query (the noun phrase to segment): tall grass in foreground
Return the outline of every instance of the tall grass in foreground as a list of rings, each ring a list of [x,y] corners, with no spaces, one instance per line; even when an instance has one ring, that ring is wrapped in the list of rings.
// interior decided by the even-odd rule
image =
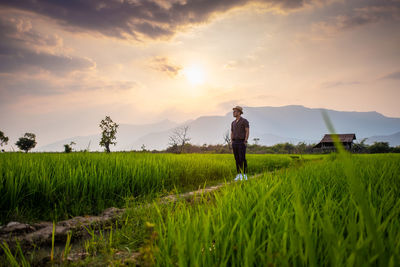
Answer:
[[[99,213],[107,207],[123,205],[126,197],[134,197],[157,194],[175,189],[181,190],[188,189],[194,189],[205,184],[215,181],[231,180],[235,172],[234,155],[181,154],[183,155],[167,154],[133,153],[73,153],[69,154],[51,153],[37,153],[33,154],[15,153],[0,154],[0,224],[5,223],[11,219],[23,220],[28,219],[56,220],[78,215]],[[287,156],[255,155],[248,155],[249,173],[256,173],[286,167],[290,164],[291,158]]]
[[[219,194],[215,194],[215,202],[206,202],[202,205],[193,205],[183,202],[167,207],[158,206],[159,213],[153,220],[159,238],[151,250],[155,258],[154,263],[159,266],[336,266],[399,266],[400,259],[400,155],[393,154],[379,155],[351,155],[351,173],[349,178],[348,162],[334,153],[323,162],[307,164],[301,168],[279,172],[275,174],[267,173],[259,178],[226,187]]]

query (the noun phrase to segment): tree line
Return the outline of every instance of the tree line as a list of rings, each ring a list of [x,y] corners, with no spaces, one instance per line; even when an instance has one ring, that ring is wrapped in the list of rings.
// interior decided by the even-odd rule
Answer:
[[[33,133],[25,133],[23,137],[20,137],[16,143],[14,144],[21,150],[27,152],[36,146],[37,142],[36,141],[36,135]],[[0,131],[0,147],[4,147],[3,146],[8,144],[9,138],[3,133],[5,132]],[[4,152],[4,148],[0,151]]]
[[[113,122],[110,116],[106,116],[105,119],[101,120],[99,126],[102,131],[102,136],[100,142],[100,146],[104,147],[106,152],[110,153],[110,145],[116,145],[116,137],[117,129],[119,126],[117,123]],[[36,140],[36,135],[33,133],[25,133],[24,136],[19,138],[15,145],[22,151],[26,153],[35,147],[37,143]],[[9,138],[5,135],[3,131],[0,131],[0,148],[8,144]],[[64,144],[64,152],[69,153],[73,151],[73,146],[77,143],[73,142],[68,143],[70,144]],[[0,151],[4,152],[4,148]]]
[[[141,149],[142,152],[165,153],[231,153],[232,149],[230,143],[230,139],[229,130],[222,135],[223,144],[209,145],[211,144],[195,145],[190,143],[189,126],[185,125],[174,129],[169,136],[169,140],[168,147],[164,150],[158,151],[156,150],[148,151],[143,143]],[[247,153],[252,154],[310,154],[315,153],[314,144],[307,144],[301,141],[297,144],[285,143],[281,143],[270,146],[260,145],[258,143],[260,139],[256,137],[252,139],[253,143],[247,145]],[[109,115],[102,119],[99,125],[102,135],[99,144],[107,153],[111,152],[110,145],[117,145],[116,136],[119,125],[112,120]],[[400,146],[390,147],[389,142],[376,142],[370,145],[365,143],[366,139],[363,139],[361,142],[353,144],[350,151],[354,153],[400,153]],[[24,136],[19,138],[15,144],[21,151],[28,152],[37,145],[35,133],[25,133]],[[9,138],[0,130],[0,147],[7,145]],[[73,151],[73,146],[77,143],[71,142],[68,144],[64,144],[64,152],[69,153]],[[84,151],[88,151],[90,145]],[[328,154],[330,151],[326,151]],[[321,153],[321,151],[316,152]]]
[[[329,153],[332,151],[324,151],[326,152],[316,151],[314,148],[315,144],[307,144],[301,142],[297,144],[285,143],[281,143],[270,146],[266,146],[253,143],[254,144],[248,144],[246,149],[246,153],[251,154],[300,154]],[[231,153],[232,151],[228,144],[219,144],[213,145],[207,144],[199,145],[195,145],[188,143],[186,143],[183,148],[180,149],[181,153]],[[356,143],[350,151],[353,153],[367,153],[371,154],[378,153],[400,153],[400,146],[390,147],[388,142],[376,142],[371,145],[364,145],[360,150],[360,146]],[[165,150],[160,152],[176,153],[176,149],[170,146]],[[157,150],[152,152],[158,152]]]

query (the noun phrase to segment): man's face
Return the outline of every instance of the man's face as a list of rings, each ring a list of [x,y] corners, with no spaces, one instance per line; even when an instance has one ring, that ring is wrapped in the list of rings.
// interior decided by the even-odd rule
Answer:
[[[240,115],[240,112],[239,111],[235,109],[234,111],[233,109],[233,117],[236,117]]]

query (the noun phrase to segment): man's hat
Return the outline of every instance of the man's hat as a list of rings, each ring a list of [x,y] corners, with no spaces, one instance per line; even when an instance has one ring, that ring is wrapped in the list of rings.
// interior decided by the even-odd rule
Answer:
[[[243,114],[243,108],[239,106],[237,106],[233,108],[233,110],[237,110],[240,111],[241,114]]]

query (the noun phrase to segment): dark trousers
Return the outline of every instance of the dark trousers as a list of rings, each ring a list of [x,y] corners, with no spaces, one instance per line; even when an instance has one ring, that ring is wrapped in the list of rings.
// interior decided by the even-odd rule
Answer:
[[[242,173],[240,172],[247,173],[247,162],[245,157],[246,151],[246,145],[245,145],[244,141],[233,141],[232,144],[233,151],[236,163],[237,173]]]

